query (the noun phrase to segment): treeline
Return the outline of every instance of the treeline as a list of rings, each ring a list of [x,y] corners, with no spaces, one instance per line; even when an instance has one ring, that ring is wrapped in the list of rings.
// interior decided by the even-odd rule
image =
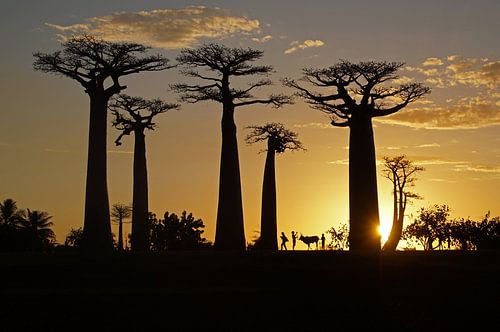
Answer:
[[[50,252],[77,251],[81,248],[83,240],[83,228],[72,228],[65,237],[64,243],[58,243],[53,229],[52,217],[46,212],[19,208],[16,201],[9,198],[0,203],[0,252]],[[211,248],[212,243],[203,237],[205,226],[202,219],[197,219],[190,213],[183,211],[179,216],[174,213],[165,212],[163,218],[159,218],[153,213],[149,213],[148,223],[149,235],[148,249],[154,252],[159,252],[179,250],[195,250]],[[126,223],[126,219],[131,217],[131,208],[119,203],[113,206],[113,215],[117,224]],[[116,236],[112,233],[114,249],[118,251],[129,250],[129,246],[124,247],[120,240],[116,241]],[[123,238],[123,228],[119,226],[118,239]],[[130,234],[127,243],[130,244]]]
[[[19,252],[28,251],[47,251],[54,247],[56,243],[56,239],[55,234],[51,228],[53,224],[51,221],[52,217],[47,212],[27,209],[20,209],[17,204],[13,199],[5,199],[0,205],[0,252],[13,251]]]
[[[459,218],[449,219],[450,208],[446,205],[439,205],[435,204],[427,208],[421,208],[418,215],[413,222],[405,227],[402,234],[402,240],[406,240],[406,245],[401,249],[406,250],[413,250],[422,249],[427,251],[434,250],[500,250],[500,217],[492,217],[489,211],[482,220],[473,220],[469,218]],[[340,224],[337,228],[332,227],[325,232],[330,235],[330,241],[327,247],[330,250],[349,250],[349,228],[347,224]]]
[[[476,221],[466,218],[448,220],[450,208],[446,205],[435,205],[428,208],[422,208],[414,222],[406,227],[403,233],[403,237],[409,245],[416,244],[420,244],[425,250],[444,249],[477,250],[496,250],[500,249],[500,217],[491,217],[489,211],[482,220]]]

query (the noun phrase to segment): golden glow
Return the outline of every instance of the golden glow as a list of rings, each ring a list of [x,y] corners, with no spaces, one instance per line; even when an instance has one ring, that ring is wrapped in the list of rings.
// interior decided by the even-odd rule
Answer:
[[[385,202],[381,202],[380,207],[380,224],[378,228],[378,231],[381,237],[381,242],[383,245],[388,238],[391,230],[392,224],[393,212],[392,208],[392,204],[384,201]]]

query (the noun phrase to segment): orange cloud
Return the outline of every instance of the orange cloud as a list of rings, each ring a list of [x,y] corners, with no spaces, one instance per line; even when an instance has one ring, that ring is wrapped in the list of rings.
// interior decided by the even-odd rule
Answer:
[[[388,117],[375,119],[386,124],[393,124],[407,126],[416,128],[437,129],[473,129],[491,126],[500,125],[500,105],[496,102],[490,100],[486,100],[478,97],[472,98],[465,98],[454,104],[447,104],[443,106],[417,107],[404,110]]]
[[[219,8],[209,8],[202,6],[193,6],[179,9],[163,9],[135,12],[118,12],[105,16],[89,18],[83,23],[65,26],[47,23],[46,25],[59,31],[64,39],[69,34],[80,34],[85,33],[95,35],[110,41],[124,41],[139,42],[160,48],[172,49],[192,46],[200,39],[207,38],[225,38],[238,33],[246,34],[259,31],[260,25],[259,21],[255,19],[249,19],[243,16],[234,16],[226,10]]]
[[[306,40],[301,43],[297,41],[292,42],[290,45],[291,47],[285,50],[284,53],[286,54],[290,54],[295,52],[299,50],[302,50],[307,48],[316,47],[321,47],[325,45],[324,41],[318,40]]]

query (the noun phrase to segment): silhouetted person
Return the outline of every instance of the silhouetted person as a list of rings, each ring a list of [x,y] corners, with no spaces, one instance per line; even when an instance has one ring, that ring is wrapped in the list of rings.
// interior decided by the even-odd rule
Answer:
[[[292,231],[291,234],[292,234],[291,238],[292,236],[292,250],[294,250],[296,245],[296,242],[298,237],[296,232]]]
[[[287,250],[286,243],[287,241],[288,243],[288,239],[284,233],[285,232],[281,232],[281,236],[280,237],[282,242],[281,243],[281,250]]]
[[[326,241],[324,234],[324,232],[321,237],[321,246],[323,251],[325,248],[325,239]]]

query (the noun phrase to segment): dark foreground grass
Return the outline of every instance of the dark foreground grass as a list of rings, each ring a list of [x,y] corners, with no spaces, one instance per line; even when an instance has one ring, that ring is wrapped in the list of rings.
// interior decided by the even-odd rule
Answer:
[[[209,330],[281,331],[290,330],[315,331],[353,330],[376,331],[500,331],[500,252],[403,252],[373,257],[343,252],[312,252],[248,253],[244,254],[207,252],[148,255],[131,254],[102,257],[85,257],[77,255],[0,255],[0,331],[25,330],[29,331],[72,330],[99,331],[109,330],[138,331]]]

